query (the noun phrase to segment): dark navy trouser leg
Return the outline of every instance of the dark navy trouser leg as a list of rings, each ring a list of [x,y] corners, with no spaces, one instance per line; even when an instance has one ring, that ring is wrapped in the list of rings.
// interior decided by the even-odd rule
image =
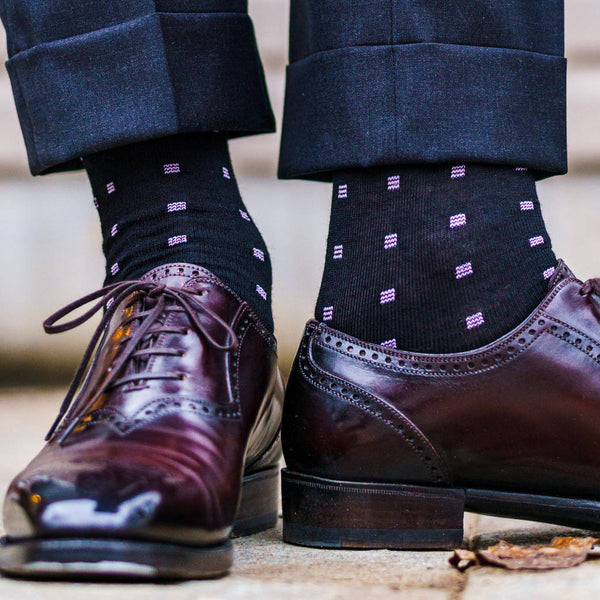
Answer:
[[[566,172],[566,62],[563,56],[564,0],[328,0],[291,0],[290,56],[279,172],[283,178],[329,179],[333,170],[391,164],[455,163],[473,162],[524,166],[536,171],[540,177]]]
[[[332,170],[399,163],[478,162],[527,166],[542,176],[566,171],[565,112],[565,61],[563,57],[563,0],[291,0],[290,57],[280,164],[280,176],[328,179]],[[77,168],[80,155],[132,142],[187,131],[225,131],[231,136],[273,131],[274,123],[245,0],[130,0],[126,2],[53,0],[0,0],[0,14],[8,32],[10,59],[7,64],[33,173]]]
[[[79,156],[134,142],[184,132],[222,131],[234,136],[273,131],[274,123],[246,0],[0,0],[0,15],[7,31],[10,58],[7,64],[32,172],[36,174],[79,167]]]

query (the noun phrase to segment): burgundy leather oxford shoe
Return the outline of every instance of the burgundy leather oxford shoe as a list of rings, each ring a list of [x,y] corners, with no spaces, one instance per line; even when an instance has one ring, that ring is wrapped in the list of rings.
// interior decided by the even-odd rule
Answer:
[[[226,574],[232,562],[230,534],[245,535],[273,526],[277,521],[279,434],[283,389],[277,368],[275,340],[249,308],[210,272],[190,264],[169,264],[148,272],[142,279],[111,285],[63,309],[45,323],[51,334],[75,327],[102,308],[106,310],[42,452],[11,483],[5,502],[4,521],[7,536],[0,547],[0,570],[7,575],[56,577],[197,578]],[[97,303],[84,315],[68,323],[56,325],[65,315],[93,300]]]
[[[497,341],[474,351],[444,355],[430,355],[398,351],[365,343],[316,322],[309,322],[288,384],[283,418],[283,445],[287,468],[283,474],[284,540],[296,544],[325,547],[383,548],[449,548],[461,543],[464,510],[600,530],[600,279],[581,283],[561,261],[552,279],[547,296],[527,321]]]

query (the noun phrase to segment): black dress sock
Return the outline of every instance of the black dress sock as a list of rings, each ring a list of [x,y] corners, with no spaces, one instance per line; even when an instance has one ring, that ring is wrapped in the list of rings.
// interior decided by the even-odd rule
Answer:
[[[335,174],[326,263],[315,316],[328,325],[365,341],[414,352],[440,353],[459,352],[483,346],[509,332],[532,312],[547,292],[549,282],[557,263],[542,216],[533,176],[527,169],[478,165],[395,167],[349,171]]]
[[[137,278],[154,267],[173,262],[187,262],[202,266],[214,273],[253,308],[265,325],[272,330],[271,294],[272,274],[269,254],[264,241],[243,203],[233,174],[226,137],[215,134],[183,134],[125,146],[88,156],[83,159],[92,187],[101,222],[107,283]]]

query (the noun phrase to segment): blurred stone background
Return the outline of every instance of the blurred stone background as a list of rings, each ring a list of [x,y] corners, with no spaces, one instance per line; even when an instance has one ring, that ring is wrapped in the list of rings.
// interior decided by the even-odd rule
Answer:
[[[44,318],[68,302],[100,286],[103,278],[103,259],[101,255],[99,225],[86,178],[82,174],[54,175],[35,179],[29,176],[8,78],[3,68],[0,74],[0,304],[0,385],[32,385],[42,383],[57,383],[69,376],[90,334],[91,326],[53,338],[44,334],[41,325]],[[329,185],[316,183],[276,181],[278,134],[233,141],[232,151],[236,172],[246,203],[266,238],[274,263],[274,306],[283,370],[289,366],[305,320],[311,316],[323,261],[329,209]],[[581,277],[600,275],[600,203],[600,35],[600,0],[566,0],[566,37],[569,66],[569,136],[571,173],[540,184],[540,195],[557,254],[565,258]],[[287,0],[249,0],[274,108],[280,125],[284,91],[288,5]],[[0,57],[5,60],[3,31],[0,35]]]

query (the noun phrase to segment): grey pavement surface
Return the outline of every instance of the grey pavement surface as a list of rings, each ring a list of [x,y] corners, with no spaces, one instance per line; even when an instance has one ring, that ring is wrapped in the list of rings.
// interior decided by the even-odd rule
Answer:
[[[283,544],[280,527],[258,535],[235,541],[235,565],[230,575],[218,580],[155,585],[147,584],[108,584],[27,582],[0,578],[0,600],[75,600],[81,598],[88,600],[278,600],[282,599],[341,600],[353,599],[368,600],[400,599],[405,600],[560,600],[596,598],[600,592],[600,561],[589,562],[572,569],[541,573],[511,572],[489,567],[472,568],[463,575],[448,565],[449,552],[343,551],[308,549]],[[13,475],[41,448],[44,433],[54,416],[62,396],[61,390],[21,390],[0,392],[0,487],[5,489]],[[466,515],[466,546],[495,544],[500,538],[515,543],[537,543],[558,535],[577,533],[564,528],[512,520]]]

